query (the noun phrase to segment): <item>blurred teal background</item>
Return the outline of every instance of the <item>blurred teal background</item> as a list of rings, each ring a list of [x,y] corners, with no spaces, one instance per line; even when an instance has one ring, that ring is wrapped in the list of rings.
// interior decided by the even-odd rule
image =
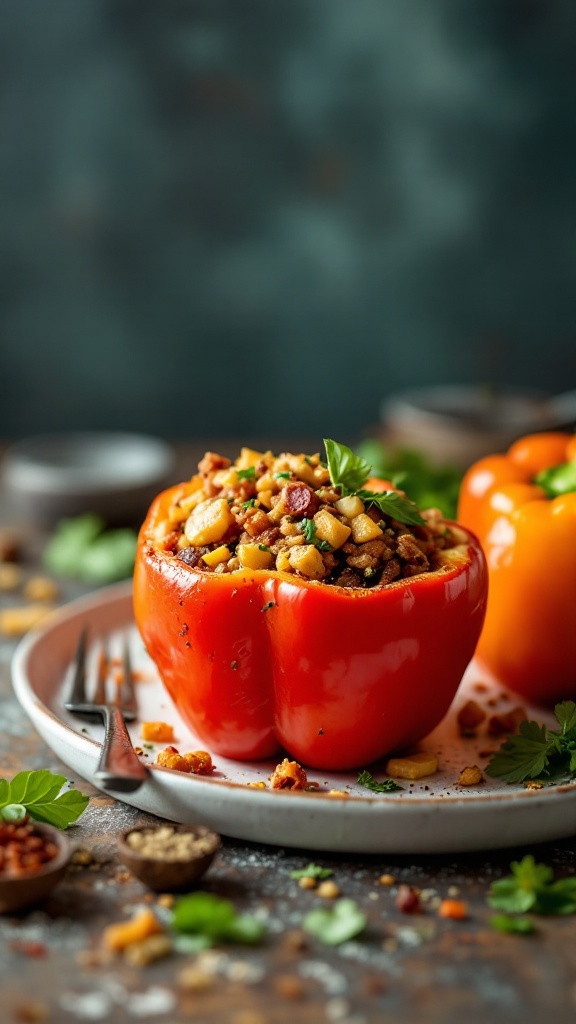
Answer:
[[[170,437],[293,432],[350,438],[378,420],[379,403],[387,394],[416,385],[471,382],[528,385],[554,392],[576,387],[576,4],[571,0],[3,0],[0,15],[0,438],[73,427],[139,429]]]

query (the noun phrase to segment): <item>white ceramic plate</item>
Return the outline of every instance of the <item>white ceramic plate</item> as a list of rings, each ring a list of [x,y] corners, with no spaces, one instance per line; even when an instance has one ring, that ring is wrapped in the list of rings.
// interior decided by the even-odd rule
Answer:
[[[375,794],[357,785],[357,773],[326,773],[310,770],[307,777],[321,786],[318,792],[290,792],[246,787],[249,781],[267,781],[274,762],[245,763],[214,756],[216,772],[209,777],[187,775],[151,765],[150,779],[135,794],[121,795],[124,801],[143,810],[182,823],[201,822],[224,835],[253,841],[320,851],[421,854],[491,849],[563,838],[576,832],[576,783],[533,790],[488,779],[474,788],[455,785],[462,767],[487,764],[486,750],[501,745],[481,728],[476,739],[461,738],[454,718],[461,705],[473,696],[491,714],[504,712],[520,703],[470,665],[448,716],[420,746],[438,754],[441,769],[436,775],[418,781],[393,794]],[[183,752],[207,747],[184,726],[163,687],[134,627],[130,584],[120,584],[69,605],[21,642],[13,661],[14,692],[41,735],[68,767],[92,783],[101,748],[101,729],[63,711],[63,699],[70,682],[70,667],[81,628],[88,623],[92,637],[107,636],[112,656],[119,655],[123,638],[128,634],[138,682],[140,720],[162,720],[175,725],[175,745]],[[552,724],[551,718],[527,707],[528,716]],[[384,777],[382,766],[369,769],[378,780]],[[138,722],[131,731],[135,744],[140,745]],[[348,797],[328,795],[331,788],[346,792]],[[156,752],[148,750],[150,763]]]

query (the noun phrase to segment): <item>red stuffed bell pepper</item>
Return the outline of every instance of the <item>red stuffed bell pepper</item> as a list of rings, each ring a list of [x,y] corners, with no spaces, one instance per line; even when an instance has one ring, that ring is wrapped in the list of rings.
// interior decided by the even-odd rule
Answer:
[[[482,550],[473,535],[432,515],[425,522],[411,504],[379,482],[368,480],[369,467],[346,448],[327,441],[328,470],[317,457],[263,454],[244,449],[234,465],[210,452],[200,464],[198,476],[157,496],[140,533],[134,583],[136,620],[149,653],[181,715],[211,751],[234,759],[249,760],[273,757],[282,748],[307,766],[336,770],[364,766],[391,751],[412,745],[435,727],[449,707],[478,639],[485,611],[487,576]]]
[[[458,519],[478,535],[487,556],[490,584],[486,619],[477,650],[478,657],[501,682],[534,702],[552,705],[562,700],[576,699],[576,436],[552,432],[526,436],[514,443],[506,454],[487,456],[470,467],[461,486]]]

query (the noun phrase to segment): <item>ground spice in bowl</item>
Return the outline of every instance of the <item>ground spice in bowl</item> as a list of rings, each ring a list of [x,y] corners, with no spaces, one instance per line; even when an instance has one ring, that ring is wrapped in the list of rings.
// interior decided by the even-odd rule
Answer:
[[[118,855],[131,872],[150,888],[163,892],[180,891],[193,885],[208,869],[220,845],[220,836],[201,825],[188,827],[168,824],[132,829],[118,839]]]

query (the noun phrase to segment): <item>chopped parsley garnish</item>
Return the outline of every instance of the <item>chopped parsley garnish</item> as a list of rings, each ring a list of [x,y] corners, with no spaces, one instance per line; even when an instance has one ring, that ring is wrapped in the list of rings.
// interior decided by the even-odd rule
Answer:
[[[270,551],[270,547],[268,545],[264,544],[259,544],[258,547],[259,550],[266,552]]]
[[[373,492],[362,487],[371,475],[371,466],[368,461],[354,454],[351,449],[330,439],[324,439],[328,468],[333,486],[339,490],[343,496],[358,495],[365,504],[377,506],[380,511],[399,522],[410,525],[420,525],[425,522],[416,506],[396,491]]]
[[[486,769],[488,775],[496,778],[500,778],[509,783],[519,783],[529,780],[551,782],[561,778],[572,778],[576,773],[576,703],[572,701],[564,701],[555,706],[555,716],[560,727],[559,731],[552,730],[533,721],[524,721],[520,723],[518,734],[510,735],[500,748],[492,757]]]
[[[517,934],[526,935],[533,934],[536,929],[531,919],[520,917],[513,917],[507,914],[499,914],[491,917],[489,923],[492,928],[505,934]]]
[[[389,793],[404,789],[392,779],[387,779],[382,782],[377,782],[369,771],[364,770],[358,774],[357,783],[374,792],[383,793]]]
[[[290,479],[291,475],[292,474],[288,471],[282,471],[274,474],[274,479]]]
[[[304,534],[305,539],[308,543],[312,543],[321,551],[331,551],[332,547],[327,541],[318,539],[316,537],[317,527],[315,523],[312,519],[304,518],[300,522],[300,528]]]
[[[253,498],[241,503],[241,507],[244,508],[250,508],[254,507],[256,499],[254,498]]]
[[[237,471],[238,479],[241,480],[247,480],[252,481],[256,479],[256,470],[254,466],[252,466],[245,469],[240,469]]]

